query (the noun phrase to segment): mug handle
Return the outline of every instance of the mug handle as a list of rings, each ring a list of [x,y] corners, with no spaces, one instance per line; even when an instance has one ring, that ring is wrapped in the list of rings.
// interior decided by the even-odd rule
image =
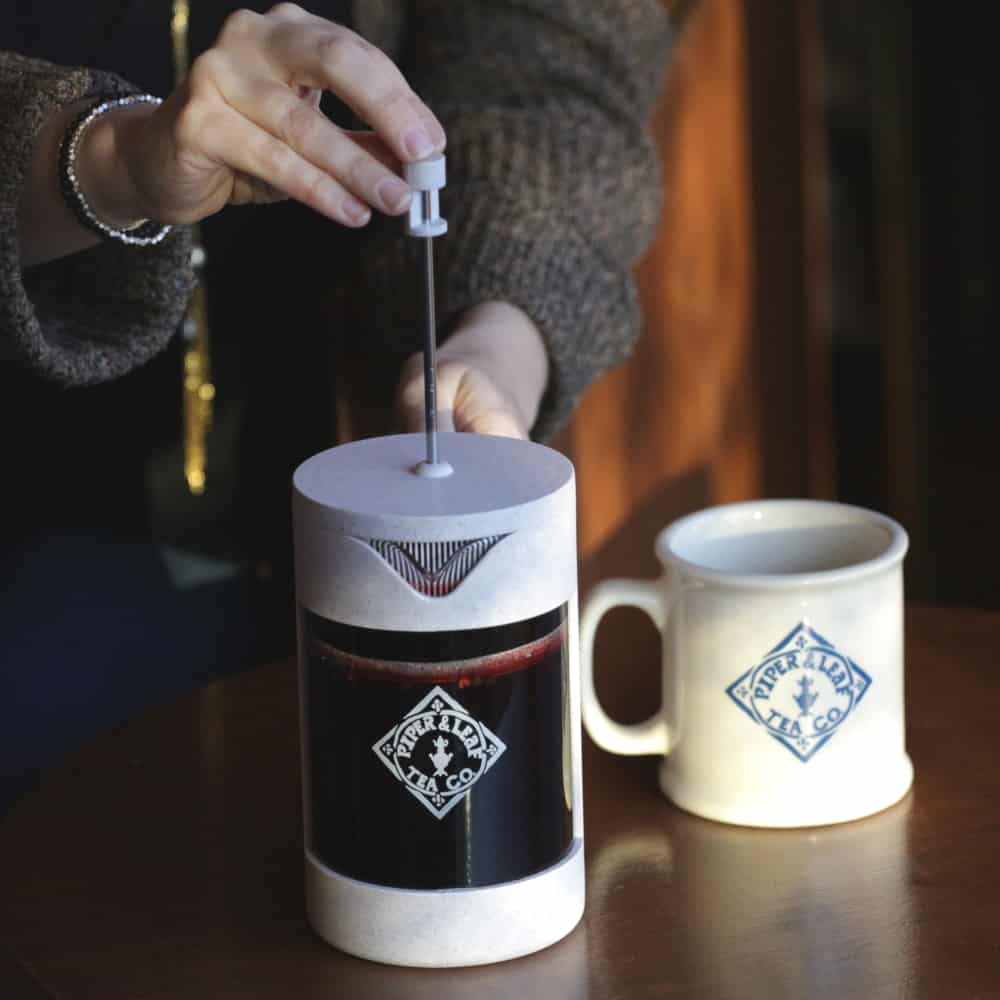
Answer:
[[[605,614],[614,607],[629,606],[644,611],[652,620],[662,634],[666,616],[662,602],[662,583],[627,579],[610,579],[598,584],[590,593],[581,611],[580,628],[582,682],[582,711],[585,728],[595,743],[610,752],[624,755],[667,754],[670,744],[670,734],[662,708],[650,718],[638,724],[627,725],[616,722],[607,715],[600,703],[595,690],[593,657],[594,641],[598,625]]]

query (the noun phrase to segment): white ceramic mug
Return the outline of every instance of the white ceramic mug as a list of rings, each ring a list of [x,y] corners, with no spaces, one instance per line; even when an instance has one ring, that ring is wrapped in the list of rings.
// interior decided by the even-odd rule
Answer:
[[[665,572],[659,581],[607,580],[593,589],[581,613],[583,720],[592,739],[608,751],[623,754],[663,754],[659,784],[668,798],[690,812],[724,822],[767,827],[811,826],[847,821],[880,811],[903,797],[912,783],[913,769],[904,747],[902,562],[908,545],[906,532],[887,516],[844,504],[804,500],[772,500],[727,505],[688,515],[661,531],[654,546]],[[610,719],[600,705],[594,687],[593,645],[598,622],[607,611],[622,604],[648,612],[663,636],[663,706],[645,723],[625,726]]]

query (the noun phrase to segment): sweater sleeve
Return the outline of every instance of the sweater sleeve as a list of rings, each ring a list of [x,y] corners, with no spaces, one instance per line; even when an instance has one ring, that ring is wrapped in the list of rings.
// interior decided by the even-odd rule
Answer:
[[[660,88],[669,50],[669,21],[658,0],[415,0],[410,9],[409,40],[402,62],[410,82],[440,117],[448,134],[448,185],[442,195],[442,211],[449,223],[449,235],[435,241],[439,311],[444,325],[478,302],[499,298],[517,305],[533,318],[545,339],[551,362],[550,384],[532,435],[547,439],[566,419],[589,382],[626,357],[640,332],[640,309],[630,267],[652,239],[659,216],[660,185],[656,156],[647,123]],[[420,273],[415,239],[386,236],[366,259],[380,333],[404,330],[412,349],[420,347],[411,306],[420,302],[418,289],[410,284]]]
[[[43,377],[71,387],[106,381],[142,365],[166,345],[181,320],[192,285],[189,232],[176,228],[159,246],[136,248],[109,242],[30,269],[23,269],[19,256],[18,205],[37,135],[47,117],[60,107],[88,96],[112,96],[133,91],[117,77],[96,71],[61,67],[0,51],[0,359],[19,362]]]

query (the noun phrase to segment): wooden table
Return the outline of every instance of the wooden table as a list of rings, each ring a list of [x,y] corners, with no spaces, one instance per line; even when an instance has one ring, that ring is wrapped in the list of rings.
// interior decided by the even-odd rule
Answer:
[[[303,916],[295,680],[291,664],[277,665],[214,684],[174,706],[150,714],[74,756],[0,825],[0,997],[12,1000],[130,1000],[224,998],[423,1000],[718,998],[1000,998],[1000,763],[998,757],[1000,614],[911,607],[908,617],[908,745],[918,774],[914,790],[902,803],[875,817],[843,826],[796,831],[760,831],[705,822],[671,807],[656,791],[655,760],[614,758],[588,745],[585,761],[589,899],[585,921],[569,938],[541,954],[501,965],[441,972],[384,967],[341,955],[312,935]],[[635,657],[635,674],[623,669],[615,681],[624,714],[638,715],[651,695],[655,645],[644,634]]]

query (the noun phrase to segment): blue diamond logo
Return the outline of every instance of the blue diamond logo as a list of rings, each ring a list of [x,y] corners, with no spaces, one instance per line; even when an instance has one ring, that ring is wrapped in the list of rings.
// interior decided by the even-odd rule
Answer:
[[[739,676],[726,690],[729,697],[754,723],[803,762],[807,762],[834,737],[861,702],[873,679],[854,661],[803,621],[756,664]]]

